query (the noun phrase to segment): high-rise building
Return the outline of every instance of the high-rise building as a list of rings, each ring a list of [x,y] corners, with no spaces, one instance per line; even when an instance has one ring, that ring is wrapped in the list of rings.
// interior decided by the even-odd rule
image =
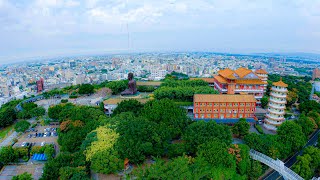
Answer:
[[[288,85],[283,82],[281,78],[279,82],[274,82],[272,87],[271,90],[270,95],[267,112],[266,117],[265,115],[264,126],[265,128],[271,130],[277,130],[277,127],[281,125],[285,120],[284,116],[285,112],[286,104],[286,99],[288,90],[287,89]]]
[[[43,91],[44,89],[44,79],[42,78],[39,79],[41,80],[36,81],[36,85],[37,91],[38,93]]]
[[[194,107],[194,119],[230,119],[249,118],[253,119],[256,108],[256,100],[253,95],[240,95],[218,94],[195,94],[193,99]]]
[[[317,68],[313,70],[312,79],[313,80],[317,79],[315,78],[320,78],[320,69]]]

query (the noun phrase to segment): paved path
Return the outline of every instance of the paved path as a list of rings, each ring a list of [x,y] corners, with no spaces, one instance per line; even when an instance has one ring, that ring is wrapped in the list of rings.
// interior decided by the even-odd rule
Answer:
[[[5,146],[10,145],[10,144],[15,137],[16,139],[18,134],[15,130],[12,134],[7,137],[6,136],[6,140],[5,138],[0,144],[0,148],[1,147]]]

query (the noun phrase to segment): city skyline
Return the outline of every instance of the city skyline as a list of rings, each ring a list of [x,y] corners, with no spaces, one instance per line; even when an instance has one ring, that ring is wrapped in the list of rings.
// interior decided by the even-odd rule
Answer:
[[[319,47],[320,33],[320,22],[317,10],[320,5],[320,1],[279,1],[257,2],[246,0],[235,0],[226,2],[220,1],[190,1],[168,0],[159,2],[155,1],[142,2],[136,1],[121,1],[117,0],[105,1],[101,0],[89,1],[55,0],[14,1],[0,0],[0,24],[4,27],[0,31],[0,37],[2,41],[0,45],[0,65],[9,61],[22,61],[27,58],[63,56],[69,55],[119,52],[182,51],[201,51],[241,53],[290,52],[301,52],[320,53]]]

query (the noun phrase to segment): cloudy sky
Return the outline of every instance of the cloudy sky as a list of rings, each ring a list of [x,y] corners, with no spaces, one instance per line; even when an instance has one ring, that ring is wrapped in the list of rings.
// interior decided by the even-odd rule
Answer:
[[[0,62],[35,57],[96,53],[139,51],[203,51],[236,52],[307,52],[320,53],[320,0],[83,0],[79,1],[73,0],[0,0]]]

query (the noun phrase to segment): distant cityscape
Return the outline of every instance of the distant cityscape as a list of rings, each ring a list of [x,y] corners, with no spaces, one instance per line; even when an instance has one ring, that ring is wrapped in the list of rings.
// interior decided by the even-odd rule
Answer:
[[[173,71],[186,74],[190,77],[213,77],[219,70],[227,68],[234,69],[241,67],[245,67],[254,70],[263,68],[270,74],[290,75],[301,76],[311,76],[314,69],[320,67],[320,63],[314,59],[310,60],[303,58],[300,59],[296,57],[274,55],[269,57],[265,54],[251,55],[230,54],[216,53],[192,52],[194,53],[145,53],[104,55],[94,56],[70,57],[41,60],[6,65],[2,65],[0,69],[1,76],[0,79],[0,105],[1,105],[15,98],[20,99],[26,96],[35,95],[40,92],[72,85],[85,84],[87,83],[92,84],[100,83],[104,81],[111,81],[115,80],[126,79],[128,73],[133,72],[136,78],[141,81],[158,81],[162,79],[169,73]]]

